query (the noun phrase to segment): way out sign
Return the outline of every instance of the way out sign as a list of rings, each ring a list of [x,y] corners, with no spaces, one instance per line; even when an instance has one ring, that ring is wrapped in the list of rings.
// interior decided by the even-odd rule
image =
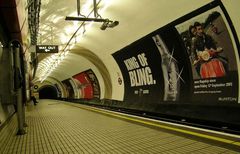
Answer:
[[[58,53],[58,46],[56,45],[36,45],[36,53]]]

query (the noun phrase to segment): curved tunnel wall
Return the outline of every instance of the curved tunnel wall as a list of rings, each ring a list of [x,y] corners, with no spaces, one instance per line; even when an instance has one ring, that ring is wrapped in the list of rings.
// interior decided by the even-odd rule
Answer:
[[[240,109],[239,102],[239,41],[234,28],[228,15],[220,1],[215,1],[153,32],[124,48],[114,53],[113,56],[120,68],[123,78],[124,86],[124,97],[123,101],[105,101],[103,105],[114,107],[136,110],[158,115],[165,115],[210,121],[239,126],[240,122],[238,117],[240,117],[239,110]],[[208,60],[197,65],[201,68],[195,67],[194,60],[194,55],[191,50],[191,39],[188,35],[188,27],[195,22],[199,22],[203,24],[207,34],[218,43],[216,47],[211,48],[216,49],[219,47],[223,48],[223,52],[211,55]],[[219,29],[218,33],[212,31],[210,23],[214,24]],[[207,68],[209,67],[214,68],[211,73]],[[212,49],[208,51],[208,54],[212,54]],[[204,74],[204,71],[208,73],[208,75]]]
[[[204,121],[209,121],[237,127],[240,126],[239,113],[240,106],[239,93],[239,41],[236,32],[228,15],[221,1],[215,1],[195,11],[153,32],[124,48],[114,53],[113,55],[121,70],[124,79],[125,87],[124,101],[109,105],[146,112],[149,114],[164,115],[181,118],[196,119]],[[200,39],[200,34],[190,38],[188,28],[197,22],[199,22],[205,30],[205,44]],[[203,56],[204,54],[208,55],[206,60]]]
[[[100,99],[101,91],[99,82],[97,77],[93,70],[89,69],[89,70],[84,71],[74,75],[70,78],[66,79],[62,81],[58,81],[56,78],[50,77],[44,82],[42,83],[38,82],[34,84],[38,86],[38,87],[43,88],[47,86],[52,86],[56,89],[58,93],[58,97],[56,98],[63,99],[89,99],[95,99],[99,100]],[[35,89],[35,93],[36,92],[41,90]]]
[[[229,17],[220,1],[216,1],[199,9],[149,34],[137,41],[114,53],[113,56],[120,67],[124,85],[124,95],[123,101],[105,100],[104,105],[153,113],[159,115],[167,115],[214,121],[236,125],[240,125],[239,116],[239,75],[238,71],[239,65],[239,41]],[[204,27],[208,33],[213,37],[224,50],[220,55],[210,55],[222,59],[217,62],[218,67],[223,69],[222,75],[206,77],[196,71],[200,68],[195,68],[193,64],[194,61],[190,51],[189,41],[187,28],[196,21],[199,21],[205,25]],[[212,32],[209,20],[219,28],[219,33]],[[217,19],[214,17],[208,18],[214,12],[218,13]],[[200,20],[199,16],[206,20]]]
[[[70,54],[69,52],[69,57],[66,57],[62,63],[58,66],[56,70],[55,70],[51,73],[50,77],[48,77],[46,81],[50,81],[53,85],[57,80],[59,83],[63,81],[68,79],[72,79],[74,75],[81,73],[87,70],[91,69],[97,78],[99,84],[100,92],[100,98],[112,98],[112,86],[111,81],[110,74],[101,60],[95,55],[88,50],[84,49],[80,47],[76,47],[70,51],[72,52]],[[50,78],[54,78],[56,81],[54,81]],[[62,70],[66,70],[63,74]],[[66,89],[65,87],[62,88]]]
[[[79,47],[75,49],[72,49],[73,54],[74,53],[82,56],[89,60],[99,71],[101,76],[102,76],[103,82],[102,87],[103,85],[104,91],[104,98],[112,98],[112,83],[111,79],[110,74],[103,61],[96,55],[92,52],[88,50],[78,50],[79,48]]]

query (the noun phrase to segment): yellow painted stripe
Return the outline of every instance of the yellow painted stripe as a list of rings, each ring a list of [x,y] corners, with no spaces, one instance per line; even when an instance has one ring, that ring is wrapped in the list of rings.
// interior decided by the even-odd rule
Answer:
[[[90,107],[76,106],[87,110],[88,110],[104,114],[111,115],[109,116],[117,117],[122,119],[126,119],[127,120],[136,122],[141,123],[148,125],[157,127],[178,132],[187,134],[203,138],[205,138],[221,142],[231,144],[238,146],[240,146],[240,142],[238,142],[231,140],[218,137],[208,135],[195,132],[190,131],[188,130],[184,130],[177,128],[172,127],[159,124],[146,121],[133,118],[128,117],[123,115],[115,114],[107,111],[103,111],[103,110]]]

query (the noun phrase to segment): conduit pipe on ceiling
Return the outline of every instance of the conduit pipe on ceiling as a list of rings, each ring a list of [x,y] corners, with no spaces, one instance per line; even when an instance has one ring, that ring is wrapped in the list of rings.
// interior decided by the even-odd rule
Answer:
[[[37,38],[39,27],[39,17],[41,4],[41,0],[30,0],[32,1],[28,1],[28,7],[27,5],[28,13],[28,20],[29,26],[31,37],[31,43],[32,45],[36,45],[37,43]]]

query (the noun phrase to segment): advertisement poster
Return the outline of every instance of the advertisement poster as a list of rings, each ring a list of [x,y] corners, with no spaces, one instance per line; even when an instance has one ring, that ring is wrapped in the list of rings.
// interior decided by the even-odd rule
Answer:
[[[238,53],[235,42],[232,36],[232,34],[225,16],[220,7],[215,7],[205,12],[191,18],[182,23],[175,26],[183,41],[189,57],[186,58],[190,63],[192,73],[193,91],[192,97],[192,101],[197,102],[197,101],[206,102],[212,101],[213,102],[227,102],[229,103],[238,101],[238,68],[237,63]]]
[[[72,86],[70,82],[71,79],[70,78],[63,81],[62,82],[66,90],[66,97],[72,99],[74,99],[74,91]]]
[[[124,101],[130,103],[135,102],[140,103],[145,102],[166,103],[205,104],[203,103],[212,104],[234,104],[238,103],[239,86],[238,67],[239,55],[238,53],[236,37],[229,19],[222,9],[220,0],[214,2],[188,14],[169,24],[153,32],[122,49],[112,54],[122,72],[124,84]]]
[[[75,78],[72,78],[72,85],[74,85],[73,88],[74,86],[73,90],[74,88],[75,98],[76,99],[78,99],[83,98],[84,92],[80,85],[81,85],[80,81]]]
[[[73,78],[79,89],[80,92],[81,90],[81,98],[90,99],[94,98],[93,97],[93,88],[90,80],[89,79],[88,75],[84,72],[77,74],[73,76]]]
[[[91,82],[93,89],[93,97],[96,98],[100,98],[100,88],[98,80],[94,72],[90,69],[84,72],[86,73],[88,77]]]
[[[161,69],[158,68],[161,66],[160,55],[156,48],[152,38],[148,38],[140,42],[133,44],[113,54],[113,56],[117,62],[121,69],[123,76],[125,84],[124,93],[124,100],[130,103],[137,103],[135,102],[142,103],[148,100],[153,101],[159,101],[163,99],[163,86],[158,79],[160,78],[161,74]]]
[[[58,97],[60,97],[61,99],[62,95],[62,92],[58,84],[54,84],[54,86],[57,90]]]
[[[151,101],[155,103],[170,102],[179,102],[187,98],[186,96],[189,94],[189,86],[186,82],[190,81],[189,80],[189,71],[190,70],[186,69],[188,64],[182,60],[183,57],[187,57],[187,53],[182,52],[181,42],[178,39],[178,34],[174,28],[170,28],[163,31],[158,31],[144,38],[113,54],[113,56],[122,70],[125,86],[124,100],[128,101],[129,103],[134,102],[146,102]]]

